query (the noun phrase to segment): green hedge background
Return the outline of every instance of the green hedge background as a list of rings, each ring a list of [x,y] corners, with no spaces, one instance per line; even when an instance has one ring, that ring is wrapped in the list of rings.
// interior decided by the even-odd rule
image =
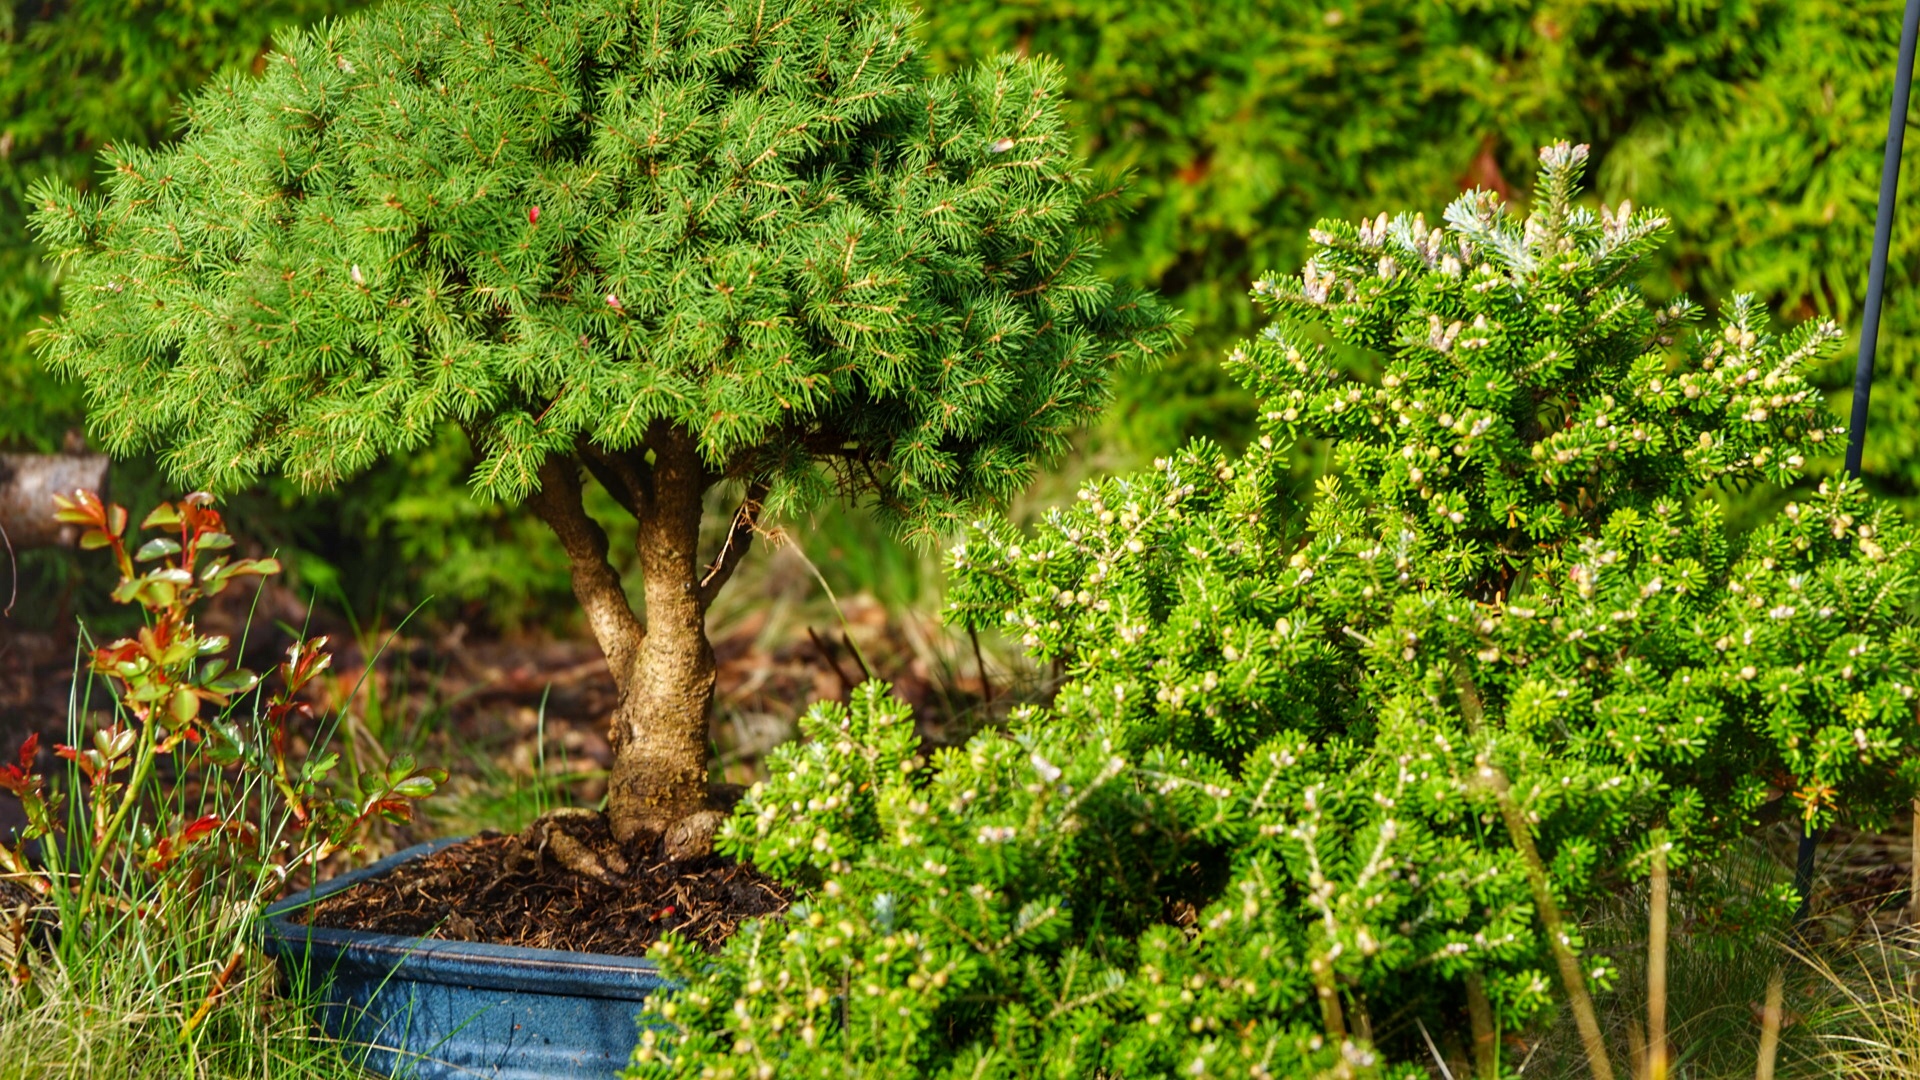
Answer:
[[[1110,270],[1169,295],[1192,316],[1195,335],[1161,370],[1127,376],[1107,422],[1088,437],[1103,462],[1126,465],[1205,434],[1234,444],[1249,426],[1250,401],[1222,375],[1216,358],[1255,318],[1244,292],[1256,272],[1294,268],[1314,220],[1425,206],[1434,215],[1458,189],[1530,176],[1536,147],[1562,137],[1592,144],[1599,197],[1666,208],[1677,236],[1645,287],[1706,297],[1750,289],[1788,320],[1825,314],[1857,333],[1898,32],[1895,0],[947,0],[926,6],[925,33],[938,65],[949,69],[1004,51],[1051,54],[1064,64],[1084,146],[1096,167],[1132,174],[1134,213],[1110,238]],[[18,0],[0,12],[0,225],[0,446],[51,450],[81,419],[82,401],[38,368],[25,337],[58,303],[58,283],[25,236],[24,189],[42,174],[91,183],[101,144],[168,138],[174,103],[217,69],[255,64],[278,26],[344,13],[356,5],[338,0]],[[368,614],[434,595],[436,615],[513,625],[571,610],[564,562],[532,519],[467,499],[468,447],[452,432],[428,453],[381,467],[337,492],[308,496],[281,485],[230,497],[248,532],[279,547],[301,580]],[[1879,490],[1907,501],[1920,497],[1920,397],[1911,378],[1920,359],[1920,226],[1907,199],[1892,262],[1866,467]],[[861,581],[859,566],[841,567],[842,585],[900,592],[912,559],[849,560],[893,568],[893,583]],[[161,490],[149,464],[126,462],[115,478],[122,493]],[[1823,374],[1842,410],[1851,360]],[[869,530],[858,518],[827,529]]]

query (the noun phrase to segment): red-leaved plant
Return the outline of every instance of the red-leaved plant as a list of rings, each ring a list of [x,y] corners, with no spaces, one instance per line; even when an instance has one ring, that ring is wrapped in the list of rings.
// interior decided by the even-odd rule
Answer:
[[[292,731],[315,718],[301,691],[331,664],[325,636],[296,641],[266,680],[236,664],[228,637],[200,632],[194,618],[201,603],[239,581],[279,573],[277,560],[230,557],[234,543],[209,495],[200,492],[155,508],[139,526],[155,535],[129,552],[128,512],[84,490],[57,499],[57,520],[82,526],[81,548],[110,550],[121,575],[112,599],[142,607],[145,624],[137,633],[92,650],[88,668],[113,688],[116,706],[107,722],[53,752],[70,763],[70,788],[62,790],[36,771],[38,736],[29,736],[13,761],[0,766],[0,787],[18,797],[28,822],[11,848],[0,843],[0,872],[44,897],[64,939],[86,934],[108,912],[146,918],[155,912],[192,910],[192,893],[215,880],[224,903],[238,899],[254,911],[273,898],[290,867],[313,864],[355,843],[370,820],[404,823],[445,778],[444,770],[417,767],[411,755],[395,755],[384,770],[365,773],[355,788],[332,779],[337,754],[306,755]],[[187,1023],[189,1030],[202,1020],[239,964],[240,944]],[[11,964],[15,985],[32,977],[28,966]],[[29,841],[41,841],[39,861],[28,858]],[[69,795],[82,803],[69,814]]]

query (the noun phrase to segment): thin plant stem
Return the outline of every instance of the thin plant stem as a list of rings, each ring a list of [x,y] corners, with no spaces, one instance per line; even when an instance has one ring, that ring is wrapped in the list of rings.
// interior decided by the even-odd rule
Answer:
[[[1756,1068],[1756,1080],[1774,1080],[1779,1037],[1783,1019],[1784,979],[1784,968],[1776,967],[1769,978],[1762,1018],[1762,1028]]]
[[[826,594],[842,627],[844,638],[865,679],[870,680],[874,679],[873,671],[854,640],[851,627],[832,588],[816,565],[808,558],[798,541],[788,541],[796,554],[807,567]]]
[[[1339,998],[1332,962],[1324,956],[1314,958],[1309,965],[1322,1013],[1323,1026],[1329,1039],[1336,1044],[1346,1039],[1348,1034]]]
[[[0,610],[0,618],[10,618],[15,603],[18,597],[18,572],[17,557],[11,544],[10,539],[4,527],[0,527],[0,543],[4,543],[6,551],[12,571],[12,586],[9,600],[4,610]]]
[[[1432,1038],[1423,1021],[1416,1017],[1415,1024],[1425,1043],[1443,1080],[1455,1080],[1452,1071]]]
[[[1541,921],[1547,932],[1549,948],[1554,955],[1594,1080],[1613,1080],[1614,1075],[1591,998],[1587,990],[1578,958],[1574,955],[1564,919],[1550,888],[1544,863],[1539,854],[1528,823],[1512,794],[1510,785],[1502,772],[1488,764],[1483,764],[1483,774],[1490,782],[1511,840],[1520,854]]]
[[[977,631],[972,623],[968,621],[967,630],[981,680],[983,704],[989,706],[993,703],[994,692],[980,645]]]
[[[151,715],[141,725],[141,734],[133,772],[129,778],[116,810],[95,838],[92,860],[83,879],[77,912],[83,920],[89,911],[103,870],[102,863],[139,798],[153,768],[155,758],[154,733],[157,722]]]
[[[183,1041],[191,1040],[194,1032],[212,1010],[243,963],[246,954],[243,942],[231,951],[224,965],[216,975],[196,1011],[184,1022],[181,1037]]]
[[[1498,1046],[1491,1004],[1486,992],[1482,976],[1477,972],[1469,972],[1465,979],[1475,1072],[1479,1080],[1498,1080]]]
[[[1910,841],[1910,924],[1920,928],[1920,798],[1913,801],[1913,816]]]
[[[1666,840],[1661,836],[1654,845],[1651,860],[1651,872],[1647,988],[1648,992],[1648,1039],[1645,1075],[1651,1080],[1667,1080],[1669,1066],[1667,1040],[1667,976],[1670,888]]]

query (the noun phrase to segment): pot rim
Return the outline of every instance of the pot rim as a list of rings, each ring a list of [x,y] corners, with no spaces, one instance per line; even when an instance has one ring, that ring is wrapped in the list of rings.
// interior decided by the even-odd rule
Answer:
[[[539,993],[639,1001],[660,990],[674,987],[654,962],[642,958],[408,936],[313,926],[291,919],[296,912],[331,895],[388,872],[401,864],[471,839],[463,836],[428,841],[400,851],[365,868],[342,874],[270,905],[262,915],[264,950],[274,957],[337,969],[378,972],[390,978],[459,986],[476,986]]]

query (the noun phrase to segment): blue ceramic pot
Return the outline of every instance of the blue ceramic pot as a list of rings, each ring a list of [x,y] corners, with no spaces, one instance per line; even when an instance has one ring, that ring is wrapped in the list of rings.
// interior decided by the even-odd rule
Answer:
[[[638,958],[438,940],[307,926],[290,918],[300,908],[460,840],[445,839],[414,846],[365,869],[342,875],[277,903],[266,911],[264,948],[278,960],[294,991],[320,1004],[320,1024],[330,1035],[368,1047],[365,1066],[381,1075],[429,1080],[483,1077],[499,1080],[606,1080],[627,1064],[638,1038],[637,1013],[649,994],[674,988],[651,962]]]

